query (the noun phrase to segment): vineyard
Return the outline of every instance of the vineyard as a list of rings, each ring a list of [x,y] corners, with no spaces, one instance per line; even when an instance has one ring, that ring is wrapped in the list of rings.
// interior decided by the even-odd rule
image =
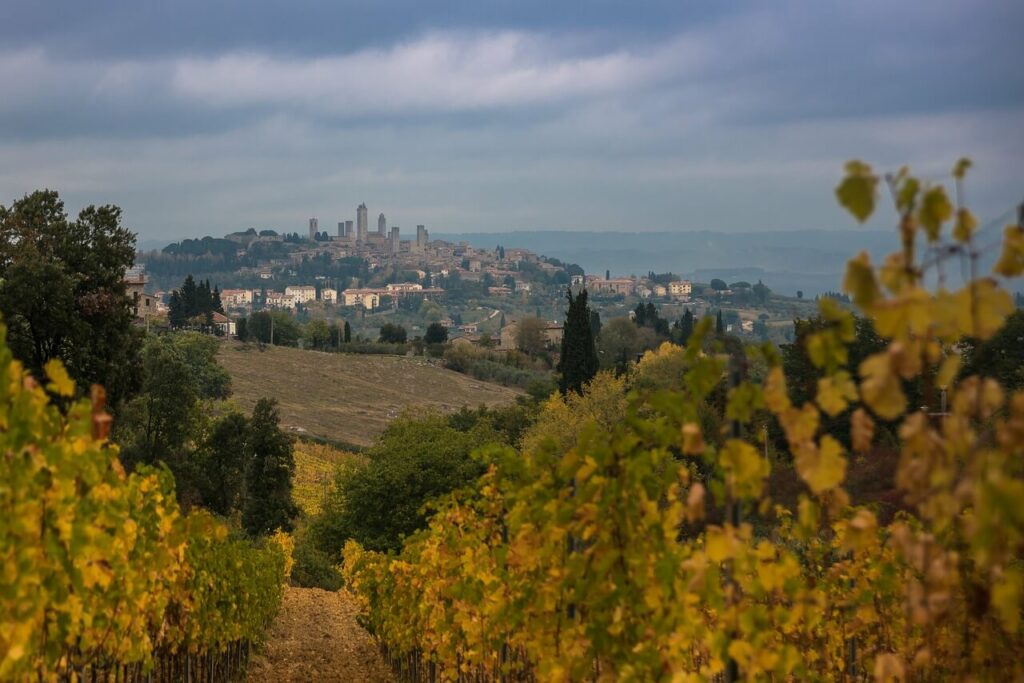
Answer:
[[[4,574],[0,586],[0,681],[65,681],[88,680],[137,681],[228,680],[235,676],[275,615],[290,566],[291,538],[280,533],[261,546],[230,535],[226,527],[203,510],[184,515],[176,502],[173,478],[167,470],[141,467],[127,476],[119,462],[117,448],[107,440],[111,419],[104,409],[104,390],[94,386],[91,399],[74,401],[75,386],[58,360],[46,364],[47,386],[38,384],[12,356],[0,326],[0,518],[0,555]]]
[[[887,346],[850,368],[848,348],[854,337],[854,316],[831,298],[820,301],[821,327],[806,339],[806,351],[817,372],[813,400],[795,404],[777,351],[772,345],[726,350],[704,320],[684,348],[668,345],[644,358],[626,380],[599,376],[582,395],[551,398],[540,414],[541,435],[525,440],[520,451],[497,448],[482,454],[490,468],[473,489],[448,497],[423,531],[407,539],[399,556],[375,553],[349,541],[344,552],[344,578],[361,604],[362,618],[404,681],[597,681],[802,680],[847,681],[1024,680],[1024,393],[1009,394],[992,378],[962,375],[958,347],[966,339],[981,343],[995,335],[1014,306],[1000,279],[1024,275],[1024,226],[1007,227],[993,275],[976,272],[981,253],[976,219],[961,203],[966,160],[954,168],[953,198],[941,185],[922,183],[904,170],[883,180],[899,214],[899,249],[879,266],[862,253],[849,262],[844,286],[860,313],[870,318]],[[872,508],[855,504],[844,487],[851,453],[869,453],[883,438],[899,451],[894,483],[910,510],[883,524]],[[793,510],[774,505],[765,484],[774,462],[759,447],[768,427],[778,431],[804,491]],[[837,192],[840,203],[861,222],[872,214],[882,180],[864,163],[851,162]],[[969,276],[962,288],[947,289],[947,270],[962,264]]]

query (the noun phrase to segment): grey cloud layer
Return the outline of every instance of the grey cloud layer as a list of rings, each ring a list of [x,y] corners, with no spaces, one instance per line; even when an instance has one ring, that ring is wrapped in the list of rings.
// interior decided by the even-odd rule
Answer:
[[[207,40],[199,49],[101,50],[85,40],[73,50],[60,48],[49,33],[35,41],[14,41],[0,56],[0,202],[41,186],[57,187],[75,201],[113,201],[124,205],[134,226],[147,238],[214,233],[253,225],[299,229],[307,215],[319,214],[323,225],[344,217],[363,199],[403,226],[426,221],[445,231],[551,228],[724,229],[828,227],[842,222],[829,195],[843,159],[856,155],[890,165],[909,162],[938,177],[960,153],[974,156],[979,168],[974,195],[982,211],[1000,212],[1024,190],[1018,181],[1024,157],[1024,82],[1017,72],[1022,48],[1001,38],[1024,12],[1012,3],[993,3],[979,10],[964,2],[783,5],[655,27],[626,22],[618,37],[611,19],[576,30],[512,20],[505,27],[427,26],[382,43],[349,42],[351,49],[288,50],[228,39],[220,50]]]

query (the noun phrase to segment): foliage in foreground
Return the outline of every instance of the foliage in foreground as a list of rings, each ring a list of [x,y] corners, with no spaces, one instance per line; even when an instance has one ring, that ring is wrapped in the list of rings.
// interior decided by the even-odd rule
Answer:
[[[367,627],[394,652],[417,652],[437,664],[442,679],[514,675],[528,669],[541,680],[710,680],[728,671],[748,680],[1020,680],[1024,675],[1024,506],[1024,391],[1008,395],[993,378],[959,378],[956,345],[968,337],[983,343],[997,333],[1013,302],[994,277],[974,278],[959,290],[926,290],[924,276],[941,252],[976,261],[975,218],[963,207],[954,207],[941,187],[924,185],[902,170],[890,180],[900,217],[901,249],[876,268],[863,252],[848,265],[844,287],[886,343],[861,361],[856,377],[845,366],[855,334],[853,316],[831,299],[820,300],[825,325],[809,334],[806,347],[818,375],[811,397],[799,404],[791,400],[779,356],[771,346],[747,352],[769,368],[762,384],[742,379],[723,357],[702,351],[712,324],[701,321],[683,353],[683,388],[629,394],[617,421],[588,420],[570,434],[524,441],[521,454],[508,448],[487,454],[491,465],[476,488],[436,513],[426,530],[407,540],[398,557],[368,551],[352,540],[345,546],[344,578],[359,600]],[[845,489],[848,450],[821,425],[852,408],[848,418],[852,450],[869,452],[877,420],[897,424],[900,454],[895,482],[913,511],[883,526],[870,509],[852,505]],[[765,409],[779,422],[804,491],[795,513],[773,508],[765,487],[771,464],[761,454],[750,422]],[[854,161],[836,194],[860,221],[872,213],[878,179],[867,165]],[[1006,277],[1024,275],[1024,227],[1009,226],[995,274]],[[723,406],[725,433],[709,433],[702,415],[727,373],[732,380]],[[911,410],[903,386],[915,379],[925,405],[937,406],[936,388],[949,387],[948,414]],[[707,522],[708,505],[726,509],[722,524]],[[952,242],[942,242],[942,227],[953,221]],[[557,416],[542,416],[537,424],[558,424]],[[958,189],[967,164],[955,167]]]
[[[0,483],[0,670],[0,680],[48,680],[80,676],[85,667],[103,670],[115,664],[149,668],[157,657],[218,653],[240,642],[258,641],[277,610],[289,565],[290,541],[281,534],[261,547],[229,535],[226,527],[201,510],[184,517],[177,505],[171,473],[143,466],[127,476],[119,463],[117,448],[106,440],[111,418],[103,411],[103,391],[95,386],[92,399],[73,402],[65,414],[51,402],[48,392],[67,402],[75,393],[74,384],[58,361],[47,362],[45,391],[12,357],[0,326]]]

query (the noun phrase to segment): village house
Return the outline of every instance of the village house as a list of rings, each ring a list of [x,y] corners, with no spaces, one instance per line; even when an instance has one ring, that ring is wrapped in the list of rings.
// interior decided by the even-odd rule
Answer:
[[[392,283],[386,285],[386,292],[392,293],[419,292],[423,290],[423,286],[418,283]]]
[[[274,308],[292,310],[295,308],[296,300],[293,295],[289,295],[279,292],[274,292],[268,291],[265,302],[267,307]]]
[[[518,334],[518,323],[513,321],[501,328],[499,335],[499,348],[503,350],[516,350],[518,346],[517,338]],[[550,347],[558,349],[561,345],[563,334],[563,326],[559,323],[546,321],[542,330],[546,344]]]
[[[149,280],[144,272],[139,266],[128,270],[123,279],[128,297],[132,302],[133,312],[135,319],[145,320],[158,314],[159,299],[153,295],[144,292]]]
[[[669,285],[669,293],[673,298],[677,298],[685,300],[689,299],[692,293],[692,284],[689,280],[673,281]]]
[[[316,287],[311,285],[301,285],[297,286],[287,286],[285,289],[285,295],[294,297],[297,303],[306,303],[316,300]]]
[[[633,280],[629,278],[614,278],[612,279],[600,279],[595,281],[594,285],[598,293],[629,295],[633,294],[635,289],[635,284]]]
[[[332,288],[322,288],[321,291],[321,301],[328,303],[335,303],[338,298],[338,294],[336,290]]]
[[[236,333],[236,325],[235,321],[221,313],[214,311],[212,315],[213,326],[218,334],[224,336],[234,336]]]
[[[380,295],[377,290],[365,289],[346,289],[341,293],[343,306],[361,306],[367,310],[372,310],[380,306]]]
[[[253,290],[249,289],[225,289],[220,292],[221,302],[224,307],[242,307],[251,306],[253,299]]]

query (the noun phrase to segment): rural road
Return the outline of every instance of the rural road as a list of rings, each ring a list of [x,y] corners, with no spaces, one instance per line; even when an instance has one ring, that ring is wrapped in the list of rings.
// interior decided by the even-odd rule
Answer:
[[[356,621],[356,605],[342,592],[331,592],[319,589],[286,587],[281,609],[269,632],[264,651],[253,656],[248,668],[247,680],[251,683],[283,683],[316,681],[329,682],[391,683],[393,679],[371,637]]]

